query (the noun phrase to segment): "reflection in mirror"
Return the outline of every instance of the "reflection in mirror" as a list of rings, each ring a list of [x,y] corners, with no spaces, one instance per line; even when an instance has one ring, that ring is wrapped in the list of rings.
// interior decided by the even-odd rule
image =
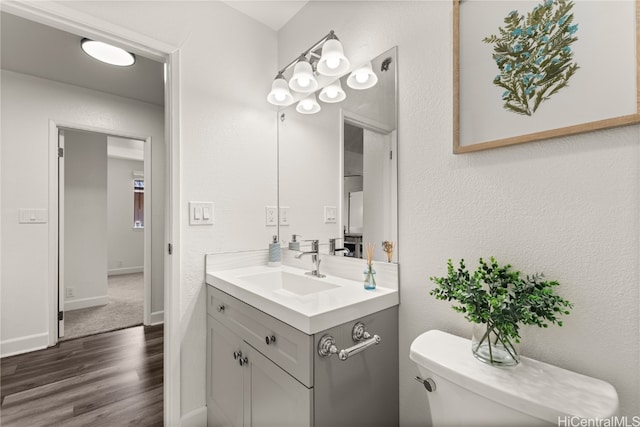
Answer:
[[[293,105],[278,112],[279,182],[279,206],[286,209],[286,221],[280,221],[280,240],[285,248],[293,234],[302,236],[302,250],[306,249],[304,240],[319,239],[321,244],[321,252],[342,256],[362,258],[364,243],[374,243],[374,260],[397,262],[397,149],[396,48],[392,48],[372,60],[372,69],[379,79],[375,86],[362,90],[353,89],[347,85],[348,74],[339,79],[347,96],[343,102],[331,104],[320,101],[321,111],[315,114],[299,114]],[[389,251],[389,243],[383,246],[383,242],[393,242],[393,249]]]

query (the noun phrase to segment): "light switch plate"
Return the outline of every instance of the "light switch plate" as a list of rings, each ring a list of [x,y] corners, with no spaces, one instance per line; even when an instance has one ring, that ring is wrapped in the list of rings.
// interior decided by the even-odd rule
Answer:
[[[47,209],[39,209],[23,208],[19,208],[19,224],[38,224],[47,223],[48,211]]]
[[[336,223],[337,221],[337,207],[333,206],[324,206],[324,223]]]
[[[278,224],[278,210],[276,206],[266,206],[265,211],[265,225],[268,226],[277,226]]]
[[[213,202],[189,202],[189,225],[214,225],[214,206]]]
[[[279,222],[281,226],[288,226],[290,225],[289,208],[288,206],[281,206],[279,209]]]

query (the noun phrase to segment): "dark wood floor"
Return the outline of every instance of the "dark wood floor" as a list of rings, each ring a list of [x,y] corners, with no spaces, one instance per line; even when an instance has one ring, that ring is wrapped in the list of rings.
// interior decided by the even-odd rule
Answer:
[[[0,425],[24,427],[49,426],[91,426],[162,425],[163,417],[163,326],[137,327],[60,342],[56,347],[1,359],[1,383]]]

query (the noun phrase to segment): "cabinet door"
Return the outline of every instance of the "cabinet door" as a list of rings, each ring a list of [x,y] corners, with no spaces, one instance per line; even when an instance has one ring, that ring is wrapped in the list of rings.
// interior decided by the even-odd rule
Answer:
[[[245,372],[245,396],[244,400],[245,408],[245,427],[298,427],[311,426],[313,392],[252,347],[245,343],[246,352],[248,356],[249,364],[243,367]]]
[[[243,401],[244,397],[243,384],[243,370],[238,361],[234,359],[234,352],[241,351],[242,341],[227,328],[211,317],[207,315],[208,328],[207,347],[207,395],[208,427],[240,427],[244,426],[243,413]]]

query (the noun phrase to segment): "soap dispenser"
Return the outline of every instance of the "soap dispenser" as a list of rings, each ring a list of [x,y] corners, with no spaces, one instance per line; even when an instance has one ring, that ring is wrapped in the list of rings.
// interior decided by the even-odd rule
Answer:
[[[300,235],[292,234],[292,239],[288,244],[288,249],[291,250],[299,251],[300,249],[300,242],[298,241],[297,240],[298,237],[302,237]]]
[[[277,235],[274,235],[273,238],[272,243],[269,244],[268,266],[273,267],[279,267],[281,264],[281,254],[280,245],[278,241]]]

